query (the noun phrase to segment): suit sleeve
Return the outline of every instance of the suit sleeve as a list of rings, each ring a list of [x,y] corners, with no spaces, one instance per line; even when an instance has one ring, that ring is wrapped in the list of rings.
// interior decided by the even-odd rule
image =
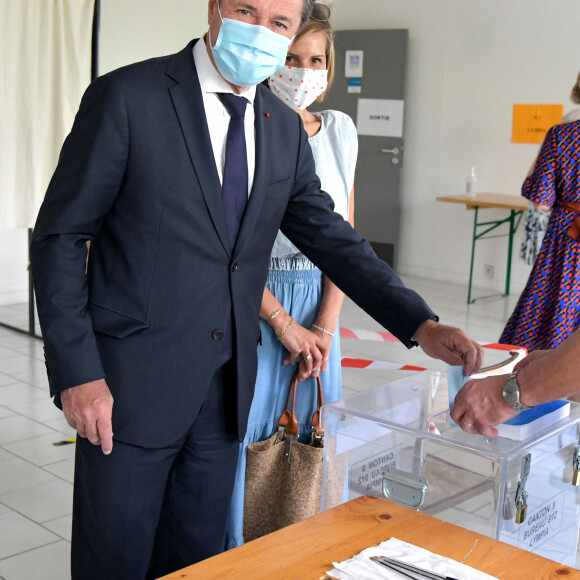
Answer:
[[[98,79],[89,87],[84,95],[71,132],[64,143],[55,172],[51,180],[34,229],[30,251],[32,272],[45,349],[51,395],[55,395],[64,389],[105,377],[88,311],[88,287],[86,274],[87,242],[95,238],[123,183],[128,149],[128,125],[123,92],[105,77]]]
[[[286,236],[340,288],[364,310],[408,347],[416,345],[412,337],[420,325],[428,319],[437,319],[435,314],[418,294],[405,286],[390,266],[376,256],[369,243],[365,240],[338,214],[333,212],[333,203],[330,197],[320,189],[320,182],[315,173],[314,161],[303,130],[296,168],[295,187],[282,222],[281,229]]]

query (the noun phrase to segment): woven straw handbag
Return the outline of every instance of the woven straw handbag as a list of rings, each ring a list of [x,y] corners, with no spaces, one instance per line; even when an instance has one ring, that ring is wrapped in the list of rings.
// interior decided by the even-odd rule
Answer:
[[[322,484],[323,450],[324,432],[320,425],[320,408],[323,403],[322,388],[320,378],[317,379],[317,406],[312,418],[312,434],[308,444],[299,443],[299,423],[295,414],[295,405],[298,387],[297,371],[295,371],[289,387],[285,410],[280,417],[276,434],[264,441],[253,443],[248,446],[245,484],[243,533],[246,542],[254,539],[319,513]]]

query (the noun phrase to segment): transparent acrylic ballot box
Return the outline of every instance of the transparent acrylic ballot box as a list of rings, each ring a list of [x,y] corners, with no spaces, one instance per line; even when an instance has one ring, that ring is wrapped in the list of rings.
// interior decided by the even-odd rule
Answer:
[[[570,566],[575,566],[580,518],[580,488],[572,484],[579,479],[574,474],[579,466],[580,404],[572,403],[569,416],[521,441],[501,437],[489,438],[464,432],[449,417],[446,374],[438,371],[423,371],[324,406],[321,411],[325,434],[323,488],[321,504],[323,510],[363,495],[376,495]]]

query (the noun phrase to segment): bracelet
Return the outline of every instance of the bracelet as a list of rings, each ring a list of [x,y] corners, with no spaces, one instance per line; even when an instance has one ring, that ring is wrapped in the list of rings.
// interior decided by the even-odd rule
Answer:
[[[312,328],[313,327],[318,330],[322,333],[327,335],[331,337],[333,337],[333,333],[324,328],[319,326],[315,324],[312,324]]]
[[[291,328],[294,323],[294,321],[292,317],[290,317],[290,319],[286,324],[280,334],[276,334],[276,338],[281,342],[283,338],[287,331]]]
[[[271,320],[275,318],[280,313],[282,306],[280,306],[270,315],[269,319]]]

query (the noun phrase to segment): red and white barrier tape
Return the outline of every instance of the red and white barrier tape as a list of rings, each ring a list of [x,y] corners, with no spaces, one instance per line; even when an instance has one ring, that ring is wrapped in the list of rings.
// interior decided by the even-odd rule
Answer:
[[[385,361],[370,360],[345,357],[341,357],[341,366],[344,368],[355,368],[373,370],[406,370],[421,371],[426,370],[426,368],[413,365],[402,365],[399,363],[393,363]]]

